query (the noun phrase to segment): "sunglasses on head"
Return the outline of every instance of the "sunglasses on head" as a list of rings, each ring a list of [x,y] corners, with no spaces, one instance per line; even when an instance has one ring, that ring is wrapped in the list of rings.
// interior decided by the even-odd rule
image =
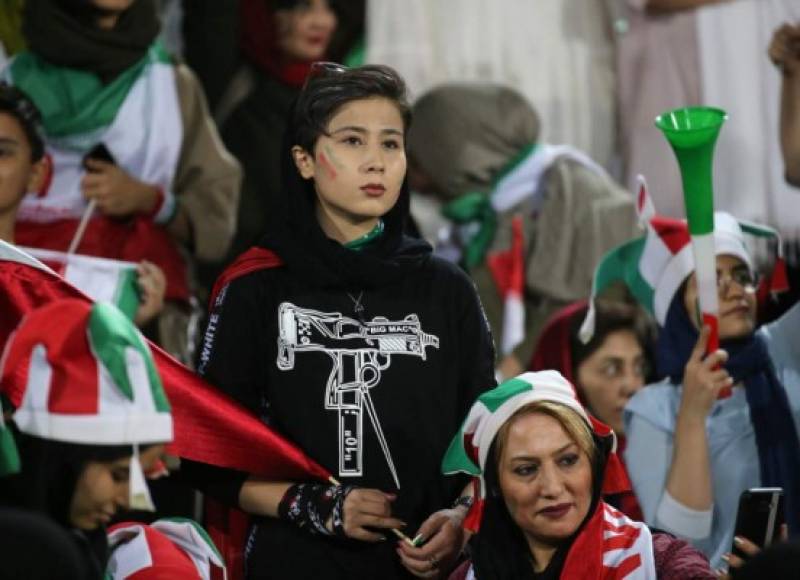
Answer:
[[[321,78],[340,74],[350,70],[345,66],[337,63],[326,61],[318,61],[312,63],[303,85],[302,90],[305,90],[309,83],[312,79]]]

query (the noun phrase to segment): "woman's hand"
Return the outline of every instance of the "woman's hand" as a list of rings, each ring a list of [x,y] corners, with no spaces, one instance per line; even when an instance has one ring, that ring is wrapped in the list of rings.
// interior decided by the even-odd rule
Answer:
[[[140,303],[135,314],[134,319],[135,324],[140,328],[144,326],[160,313],[163,308],[166,285],[166,280],[163,271],[157,266],[149,261],[143,260],[137,267],[137,283],[140,293]]]
[[[426,542],[420,547],[412,547],[404,542],[399,542],[397,551],[402,563],[406,569],[414,575],[421,578],[435,578],[448,574],[462,550],[465,543],[465,532],[461,526],[466,513],[466,508],[445,509],[435,512],[423,523],[417,532],[417,536],[421,536]]]
[[[720,579],[727,580],[731,580],[730,569],[737,569],[742,567],[747,561],[732,553],[727,553],[722,555],[722,559],[730,566],[728,571],[720,570],[716,571]],[[761,548],[756,544],[748,539],[741,536],[735,536],[733,540],[737,548],[743,552],[749,559],[761,552]],[[783,524],[780,529],[781,540],[785,542],[788,538],[788,528],[786,524]]]
[[[159,195],[158,188],[135,179],[115,164],[96,159],[88,158],[84,161],[87,172],[81,180],[81,191],[86,200],[96,200],[98,210],[105,215],[116,217],[126,217],[138,213],[147,214],[152,212],[156,205]]]
[[[722,559],[728,563],[729,569],[728,571],[719,570],[717,571],[719,578],[727,580],[731,579],[729,572],[730,568],[740,568],[745,564],[745,560],[738,556],[732,553],[727,553],[722,555]],[[752,557],[761,551],[759,546],[747,539],[736,535],[734,542],[739,549],[748,557]]]
[[[393,494],[388,494],[376,489],[370,489],[356,488],[349,492],[345,499],[343,507],[343,525],[345,535],[350,538],[370,542],[377,542],[385,539],[384,535],[366,528],[389,529],[393,528],[400,529],[407,524],[391,516],[391,504],[397,497]],[[326,527],[329,531],[334,532],[332,518],[327,518]]]
[[[719,366],[728,360],[728,354],[723,350],[718,350],[703,358],[710,334],[709,326],[704,326],[685,368],[683,380],[683,390],[680,409],[679,413],[688,418],[705,419],[708,415],[721,390],[733,385],[733,380],[727,371]]]

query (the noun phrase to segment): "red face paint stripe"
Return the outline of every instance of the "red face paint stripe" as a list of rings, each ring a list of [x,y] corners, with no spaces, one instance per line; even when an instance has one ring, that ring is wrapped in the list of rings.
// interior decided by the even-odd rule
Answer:
[[[325,153],[319,152],[319,158],[320,162],[329,174],[332,179],[336,179],[337,173],[335,169],[331,163],[324,154]]]

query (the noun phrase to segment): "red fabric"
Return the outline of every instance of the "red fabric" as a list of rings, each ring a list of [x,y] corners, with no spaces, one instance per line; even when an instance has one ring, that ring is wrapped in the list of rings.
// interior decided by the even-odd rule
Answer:
[[[689,578],[699,580],[709,580],[717,578],[704,555],[685,541],[664,533],[653,533],[652,540],[656,573],[659,580],[684,580]],[[640,557],[635,554],[628,558],[615,570],[610,570],[602,566],[598,566],[589,562],[588,553],[597,558],[598,550],[589,548],[589,552],[582,552],[586,543],[586,535],[583,531],[576,544],[580,541],[582,545],[578,549],[573,545],[568,556],[567,563],[559,576],[565,580],[596,578],[606,580],[623,578],[639,565]],[[471,567],[471,561],[468,560],[455,569],[447,580],[465,580]],[[596,534],[598,530],[602,533],[602,527],[596,525],[597,511],[588,525],[592,525]],[[602,548],[598,553],[602,559]],[[598,575],[592,577],[593,572]]]
[[[515,292],[518,296],[522,296],[524,287],[524,248],[522,226],[522,220],[520,216],[515,216],[512,221],[512,237],[511,246],[508,250],[491,254],[487,258],[487,265],[501,296],[506,297],[511,292]]]
[[[621,529],[610,524],[604,517],[604,510],[609,509],[612,513],[619,515],[617,511],[601,501],[597,506],[594,513],[569,549],[560,577],[565,579],[580,578],[590,579],[594,578],[611,580],[622,579],[641,563],[638,554],[633,554],[616,568],[606,567],[603,562],[603,552],[632,546],[635,541],[641,533],[641,529],[631,526],[625,526]],[[612,531],[612,527],[614,532],[623,534],[620,536],[606,537],[605,531]]]
[[[37,345],[42,344],[47,350],[47,359],[52,369],[48,406],[51,413],[70,415],[93,415],[98,412],[99,392],[97,361],[92,355],[86,332],[86,323],[90,314],[90,305],[79,298],[70,299],[71,307],[56,307],[54,302],[46,304],[27,314],[28,325],[14,333],[13,339],[4,350],[2,374],[0,380],[4,392],[17,407],[21,402],[27,387],[31,353]],[[75,383],[94,388],[75,389],[69,387]]]
[[[588,302],[584,300],[573,303],[555,313],[552,318],[548,321],[541,334],[529,365],[529,371],[558,370],[573,386],[576,382],[572,372],[572,362],[570,340],[570,327],[574,316],[585,316]],[[582,404],[586,405],[579,388],[578,395]]]
[[[602,540],[603,534],[604,517],[603,513],[604,505],[601,500],[597,505],[594,513],[573,543],[568,553],[560,577],[565,579],[578,578],[586,579],[595,578],[606,578],[601,573],[603,566],[603,544]]]
[[[54,278],[51,274],[36,268],[14,262],[0,260],[0,352],[11,334],[25,314],[43,305],[60,298],[82,298],[84,294],[65,282],[53,283]]]
[[[481,480],[477,477],[472,477],[473,496],[474,500],[467,513],[462,523],[463,528],[473,533],[478,533],[482,519],[485,506],[485,501],[482,496],[481,489]]]
[[[215,282],[213,286],[209,302],[209,308],[211,308],[222,289],[232,281],[239,277],[255,271],[279,266],[283,264],[279,256],[271,251],[263,248],[256,247],[252,247],[240,255],[225,269]]]
[[[787,292],[790,288],[785,260],[778,256],[769,279],[770,282],[769,287],[771,293],[776,294],[778,293]]]
[[[272,77],[276,78],[288,86],[299,88],[303,85],[311,66],[310,62],[287,61],[277,45],[276,24],[273,12],[268,5],[268,0],[242,0],[240,4],[240,26],[241,30],[240,47],[244,55],[263,72]]]
[[[164,228],[143,217],[124,221],[99,216],[90,220],[77,251],[82,254],[125,261],[138,262],[145,259],[151,261],[163,270],[167,282],[165,298],[169,300],[188,301],[190,295],[186,265],[176,244]],[[77,229],[79,220],[66,219],[51,223],[17,222],[15,230],[15,240],[18,245],[66,252]]]
[[[244,576],[244,548],[249,527],[249,516],[238,509],[231,509],[206,497],[205,504],[205,526],[208,533],[226,563],[227,569],[227,580],[242,580]]]
[[[687,224],[682,220],[660,216],[654,216],[650,221],[650,223],[664,243],[673,254],[677,254],[682,248],[691,243],[691,239]]]
[[[169,453],[188,459],[280,480],[316,478],[327,481],[331,473],[305,455],[301,450],[265,425],[250,411],[205,381],[153,343],[148,341],[168,398],[171,404],[174,427],[174,440],[168,447]],[[6,260],[0,260],[0,296],[11,308],[3,308],[0,335],[7,338],[23,317],[37,307],[61,298],[79,298],[90,304],[90,299],[62,279],[33,267]],[[24,295],[32,280],[37,284],[32,297]],[[19,405],[22,393],[14,391],[11,401],[15,406]],[[23,278],[24,284],[17,283],[18,274]]]
[[[330,473],[305,455],[301,450],[265,425],[252,413],[204,381],[153,343],[149,343],[172,408],[175,441],[167,448],[170,453],[196,461],[247,472],[276,480],[329,479]],[[89,298],[60,278],[33,267],[6,260],[0,260],[0,335],[3,347],[8,337],[24,315],[42,305],[61,298],[78,298],[90,302]],[[209,532],[228,565],[229,580],[239,580],[243,575],[242,555],[248,522],[244,513],[207,502]],[[256,269],[278,265],[277,256],[265,250],[247,252],[222,275],[229,280]],[[11,402],[18,406],[21,393]]]
[[[632,519],[638,521],[645,521],[643,512],[630,483],[628,489],[618,494],[616,501],[620,510],[626,515]],[[627,475],[627,469],[624,462],[624,452],[626,447],[627,441],[624,436],[619,436],[617,443],[617,452],[615,455],[626,475]]]

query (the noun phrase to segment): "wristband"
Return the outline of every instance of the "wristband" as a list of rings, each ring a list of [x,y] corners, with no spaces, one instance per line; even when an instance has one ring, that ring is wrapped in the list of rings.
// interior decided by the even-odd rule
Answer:
[[[356,486],[337,486],[318,483],[299,483],[291,486],[285,493],[278,506],[278,517],[303,529],[314,535],[345,537],[344,522],[344,501],[349,493]],[[330,516],[332,522],[333,532],[328,530],[325,523]]]

